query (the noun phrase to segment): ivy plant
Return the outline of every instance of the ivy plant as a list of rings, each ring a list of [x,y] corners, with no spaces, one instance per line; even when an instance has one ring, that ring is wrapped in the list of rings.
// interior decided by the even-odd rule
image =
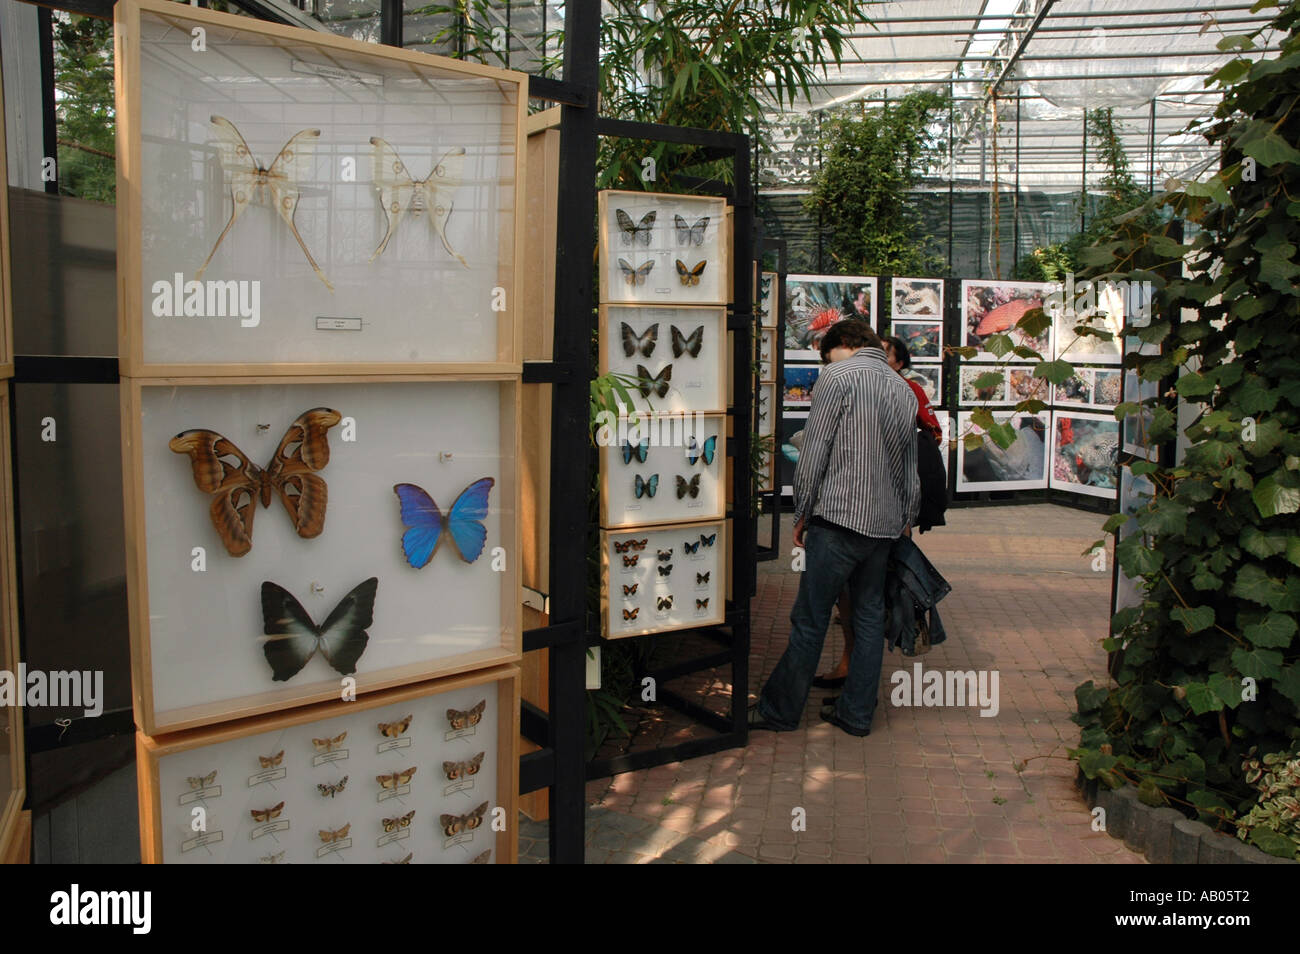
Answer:
[[[1146,802],[1177,804],[1206,818],[1228,820],[1251,809],[1256,795],[1242,766],[1247,751],[1286,752],[1300,736],[1300,649],[1296,619],[1300,604],[1300,172],[1300,26],[1300,1],[1281,4],[1261,2],[1256,8],[1279,7],[1270,27],[1282,37],[1279,56],[1253,61],[1238,55],[1206,81],[1225,91],[1208,139],[1221,151],[1221,168],[1204,181],[1167,182],[1165,191],[1112,222],[1113,234],[1079,253],[1088,278],[1153,282],[1156,292],[1151,323],[1125,331],[1163,347],[1159,355],[1130,355],[1125,362],[1149,382],[1175,376],[1177,396],[1199,410],[1185,434],[1190,444],[1180,462],[1136,463],[1131,470],[1149,476],[1157,492],[1135,517],[1141,531],[1116,544],[1116,557],[1125,573],[1142,579],[1143,603],[1115,614],[1105,648],[1114,653],[1111,684],[1083,683],[1076,691],[1081,746],[1072,753],[1086,774],[1112,787],[1133,782]],[[1158,444],[1176,437],[1175,412],[1152,398],[1150,439]],[[1220,50],[1255,50],[1259,32],[1220,40]],[[1169,227],[1145,228],[1151,217],[1187,222],[1184,241]],[[1115,410],[1120,419],[1140,408],[1128,402]],[[1113,533],[1124,520],[1117,515],[1105,527]]]

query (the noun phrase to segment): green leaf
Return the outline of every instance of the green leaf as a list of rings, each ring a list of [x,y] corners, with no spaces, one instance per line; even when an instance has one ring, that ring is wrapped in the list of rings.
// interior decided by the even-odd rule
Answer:
[[[1253,646],[1281,648],[1289,646],[1292,638],[1297,629],[1297,623],[1293,616],[1271,611],[1259,623],[1247,626],[1243,629],[1243,635]]]
[[[1245,564],[1239,571],[1232,587],[1232,594],[1262,605],[1270,606],[1282,596],[1282,586],[1280,582],[1270,577],[1263,567],[1256,564]]]
[[[1215,621],[1215,613],[1213,608],[1205,606],[1188,608],[1179,606],[1174,608],[1170,611],[1170,618],[1183,623],[1188,633],[1195,633],[1203,630],[1213,625]]]
[[[967,360],[975,358],[978,353],[978,348],[974,346],[956,346],[951,348],[952,352]]]
[[[1169,802],[1152,777],[1147,777],[1142,780],[1137,789],[1137,796],[1139,801],[1146,805],[1154,807],[1163,807]]]
[[[1251,496],[1261,516],[1267,518],[1282,514],[1294,513],[1300,510],[1300,489],[1278,485],[1274,476],[1270,475],[1257,483]]]
[[[1113,533],[1125,524],[1129,518],[1127,514],[1120,513],[1109,516],[1102,527],[1102,533]]]
[[[1286,549],[1286,559],[1294,565],[1300,566],[1300,537],[1292,536],[1287,540]]]
[[[1058,359],[1051,361],[1045,361],[1035,367],[1033,371],[1033,377],[1047,379],[1051,384],[1062,385],[1074,372],[1073,365],[1067,361]]]
[[[986,407],[976,407],[971,414],[971,422],[974,426],[978,427],[987,432],[995,425],[995,420],[991,412]]]
[[[1004,373],[999,372],[987,372],[977,376],[970,384],[976,389],[988,389],[1002,383],[1005,379]]]
[[[1196,715],[1202,715],[1207,712],[1222,710],[1223,702],[1206,684],[1198,682],[1188,682],[1183,687],[1186,692],[1185,700]]]
[[[1015,327],[1025,332],[1028,336],[1036,338],[1049,328],[1052,323],[1051,317],[1047,315],[1045,309],[1039,307],[1028,311],[1018,320]]]
[[[1209,375],[1198,373],[1186,373],[1179,378],[1176,385],[1176,389],[1180,395],[1186,398],[1194,398],[1203,397],[1213,393],[1217,385],[1214,379]]]
[[[1241,546],[1254,556],[1263,559],[1285,552],[1289,542],[1297,537],[1276,533],[1264,533],[1255,526],[1248,524],[1241,532],[1239,539]]]
[[[1145,545],[1141,535],[1134,534],[1119,542],[1115,548],[1115,557],[1127,576],[1132,577],[1143,576],[1155,573],[1163,565],[1164,559],[1160,551]]]
[[[1101,775],[1109,774],[1119,760],[1113,755],[1108,755],[1095,751],[1087,750],[1079,757],[1079,765],[1087,778],[1094,779]]]
[[[1244,154],[1255,159],[1263,166],[1271,166],[1284,162],[1295,163],[1300,162],[1300,153],[1275,132],[1270,130],[1240,143],[1239,147]]]
[[[1018,431],[1010,422],[1003,422],[994,425],[988,429],[988,435],[999,448],[1006,449],[1016,442]]]
[[[1231,657],[1233,665],[1242,675],[1258,679],[1273,679],[1280,675],[1283,658],[1282,653],[1267,649],[1246,650],[1239,648],[1232,652]]]
[[[1224,53],[1233,50],[1251,50],[1255,49],[1255,44],[1249,35],[1243,34],[1235,34],[1222,37],[1216,42],[1216,48]]]
[[[1297,846],[1296,842],[1272,829],[1260,826],[1252,828],[1249,838],[1251,843],[1269,855],[1284,858],[1297,858]]]
[[[1220,672],[1215,672],[1208,678],[1208,686],[1223,703],[1231,709],[1235,709],[1242,702],[1240,683],[1228,675]]]
[[[1008,335],[1004,334],[993,334],[985,338],[983,344],[985,349],[997,357],[1001,357],[1010,352],[1014,347],[1014,343]]]
[[[1283,668],[1280,674],[1274,679],[1273,686],[1276,690],[1300,707],[1300,664],[1292,664]]]
[[[1042,355],[1036,350],[1030,347],[1022,345],[1017,345],[1012,349],[1012,353],[1019,357],[1026,359],[1039,361],[1043,360]]]

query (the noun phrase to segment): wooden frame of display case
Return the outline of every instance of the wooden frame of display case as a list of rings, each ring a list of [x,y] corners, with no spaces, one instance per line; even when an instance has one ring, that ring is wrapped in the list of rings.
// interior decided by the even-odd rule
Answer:
[[[133,689],[137,725],[148,734],[175,731],[267,713],[288,706],[305,705],[337,697],[338,687],[326,686],[289,697],[283,690],[171,711],[162,722],[152,700],[153,672],[150,645],[150,611],[142,421],[143,389],[211,386],[225,388],[263,385],[294,388],[315,385],[358,387],[377,384],[450,384],[466,382],[496,382],[499,386],[502,413],[500,433],[501,473],[498,501],[508,500],[511,526],[503,526],[502,538],[507,549],[507,561],[501,584],[502,643],[495,649],[478,649],[436,660],[392,667],[369,676],[356,675],[358,692],[368,692],[519,660],[521,655],[522,609],[519,599],[521,538],[520,519],[520,379],[476,372],[451,375],[322,376],[279,378],[260,377],[240,378],[218,377],[174,379],[159,378],[123,379],[121,390],[123,433],[123,474]],[[196,490],[193,505],[203,510],[207,505]],[[228,559],[224,553],[213,553],[213,559]],[[448,554],[438,554],[435,559],[453,558]],[[392,545],[400,551],[399,541],[395,537]]]
[[[8,380],[0,380],[0,514],[0,669],[17,674],[19,659],[15,543],[13,519],[13,485],[10,446],[10,409]],[[25,766],[22,707],[18,705],[0,706],[0,728],[9,764],[9,783],[0,793],[0,862],[27,862],[30,838],[30,819],[23,810],[25,795]],[[20,685],[15,688],[21,693],[25,688]]]
[[[601,529],[601,634],[603,638],[612,640],[638,636],[687,630],[722,624],[726,621],[725,605],[729,594],[730,566],[729,533],[732,525],[729,519],[703,523],[687,522],[649,527],[630,527],[613,530]],[[610,537],[632,536],[641,533],[651,536],[657,534],[684,530],[692,532],[712,528],[717,536],[714,546],[713,565],[719,578],[710,582],[715,588],[708,614],[687,619],[676,624],[643,626],[625,632],[611,633],[608,624],[611,601],[613,601],[610,558]],[[655,552],[652,546],[641,552],[642,560],[649,556],[649,564],[655,564]],[[673,559],[680,562],[684,572],[689,572],[689,564],[681,561],[682,553],[676,552]]]
[[[123,376],[213,376],[355,374],[421,374],[464,371],[467,365],[486,373],[519,372],[522,352],[519,294],[524,286],[521,279],[526,233],[526,134],[528,75],[378,44],[364,44],[347,38],[160,0],[120,0],[115,6],[117,80],[119,339],[120,368]],[[514,93],[515,105],[503,123],[515,146],[513,164],[514,207],[506,212],[512,224],[510,238],[502,236],[496,285],[504,290],[506,307],[497,314],[497,354],[495,360],[470,362],[368,362],[184,363],[147,361],[144,354],[146,290],[141,276],[143,219],[141,103],[141,14],[165,19],[184,30],[231,31],[258,37],[281,49],[311,49],[327,62],[336,62],[333,56],[373,58],[374,62],[402,67],[416,77],[437,73],[489,80]]]
[[[169,755],[265,733],[351,715],[475,686],[496,685],[497,745],[496,771],[497,791],[492,806],[505,808],[506,827],[495,836],[493,863],[514,863],[517,859],[517,811],[519,780],[518,744],[520,721],[518,668],[503,666],[365,695],[350,702],[336,700],[262,716],[232,724],[193,730],[156,739],[137,733],[137,770],[141,819],[140,842],[143,863],[162,863],[164,854],[160,762]],[[431,775],[437,768],[432,765],[418,765]],[[421,808],[428,814],[435,810],[422,803]],[[361,785],[368,780],[357,777],[354,784]]]

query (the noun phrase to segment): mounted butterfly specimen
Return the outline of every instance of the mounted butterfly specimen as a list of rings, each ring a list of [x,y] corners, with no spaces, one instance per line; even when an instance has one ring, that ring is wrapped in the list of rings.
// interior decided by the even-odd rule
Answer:
[[[647,479],[643,479],[639,474],[634,476],[634,490],[636,498],[641,499],[642,497],[653,498],[657,491],[659,483],[659,474],[653,474]]]
[[[229,178],[231,185],[232,211],[229,219],[202,265],[195,274],[195,279],[200,280],[222,242],[242,213],[252,204],[271,205],[287,225],[317,276],[332,293],[333,287],[312,256],[296,227],[294,217],[301,194],[300,183],[310,177],[312,172],[313,141],[322,135],[319,129],[302,130],[292,136],[268,167],[260,165],[235,125],[223,116],[211,115],[210,120],[213,126],[224,176]]]
[[[672,559],[673,549],[670,548],[666,550],[657,550],[657,556],[659,561],[663,562]]]
[[[694,266],[689,267],[680,260],[675,260],[676,268],[681,285],[690,287],[699,285],[703,273],[707,264],[707,259],[698,263]]]
[[[395,232],[403,214],[408,212],[416,217],[428,210],[434,228],[447,252],[463,266],[470,267],[464,257],[453,249],[446,234],[446,223],[452,211],[454,193],[462,186],[466,151],[457,146],[444,153],[427,177],[417,181],[408,171],[393,146],[381,138],[371,137],[370,142],[374,148],[372,158],[372,180],[387,220],[387,229],[383,239],[372,255],[370,261],[381,255]]]
[[[486,752],[480,752],[471,759],[463,761],[444,761],[442,765],[446,778],[450,781],[455,781],[461,778],[477,774],[480,769]]]
[[[369,640],[367,629],[372,623],[378,578],[372,577],[359,584],[342,599],[319,627],[294,596],[282,587],[270,581],[262,582],[261,597],[265,634],[268,638],[263,646],[264,654],[272,669],[274,681],[286,681],[296,675],[319,650],[334,670],[343,675],[351,675]]]
[[[657,344],[658,323],[652,324],[645,332],[638,336],[627,322],[621,322],[622,346],[626,357],[632,357],[638,353],[647,358],[653,353]]]
[[[635,620],[638,616],[640,607],[636,607],[635,609],[629,610],[625,608],[622,611],[624,620],[627,621]]]
[[[440,814],[440,823],[445,836],[452,837],[464,831],[473,830],[480,826],[484,815],[488,807],[489,803],[485,801],[472,811],[464,815]]]
[[[709,548],[713,546],[717,538],[717,533],[706,535],[700,534],[700,542],[705,548]]]
[[[263,823],[276,818],[280,815],[286,802],[282,801],[270,808],[259,810],[250,810],[250,814],[254,822],[259,823]]]
[[[413,714],[409,714],[401,720],[387,723],[378,723],[378,729],[381,735],[388,738],[395,738],[405,733],[409,727],[413,718]]]
[[[664,597],[659,597],[657,600],[657,609],[660,611],[664,611],[672,608],[674,597],[671,595]]]
[[[411,767],[406,770],[399,772],[394,772],[389,774],[376,776],[376,779],[382,789],[388,790],[395,789],[408,783],[413,776],[418,771],[418,767]]]
[[[697,581],[697,585],[701,585],[708,584],[710,580],[711,571],[708,571],[701,574],[697,572],[696,577]]]
[[[346,838],[350,830],[350,823],[349,823],[336,830],[318,830],[318,835],[321,841],[326,844],[333,844]]]
[[[707,598],[699,599],[697,597],[696,601],[696,609],[707,609],[711,598]]]
[[[625,441],[622,449],[623,461],[625,465],[630,463],[634,456],[639,462],[644,463],[648,457],[649,445],[649,439],[645,438],[638,444],[634,446],[630,442]]]
[[[337,794],[343,792],[350,776],[345,775],[336,783],[318,783],[317,788],[322,797],[333,797]]]
[[[275,756],[257,756],[262,769],[267,769],[279,766],[283,760],[284,750],[280,750]]]
[[[694,554],[698,552],[701,544],[697,541],[693,543],[685,541],[683,545],[685,553],[690,554]]]
[[[652,230],[658,214],[654,209],[646,213],[637,224],[624,209],[615,209],[616,219],[622,239],[623,245],[634,245],[638,243],[647,247],[651,244]]]
[[[210,787],[215,781],[218,772],[215,770],[206,775],[197,777],[187,777],[187,782],[192,790],[200,790]]]
[[[250,551],[256,501],[269,508],[274,493],[279,495],[299,537],[312,540],[323,531],[328,492],[326,482],[316,474],[330,462],[327,431],[342,419],[338,411],[318,406],[299,415],[286,431],[266,469],[258,468],[236,445],[215,431],[200,429],[186,430],[170,440],[169,447],[175,453],[189,455],[196,487],[213,497],[209,509],[211,521],[229,554],[238,558]]]
[[[710,219],[709,215],[699,219],[694,225],[690,225],[686,219],[677,213],[674,217],[677,239],[679,244],[689,244],[697,246],[703,246],[705,233]]]
[[[392,832],[399,829],[408,828],[416,812],[414,809],[402,816],[396,817],[387,817],[382,819],[381,824],[385,833]]]
[[[688,336],[684,334],[673,324],[670,329],[674,358],[680,358],[684,353],[689,355],[693,358],[698,357],[702,347],[704,330],[704,325],[699,326]]]
[[[651,376],[649,370],[639,363],[636,367],[637,376],[640,380],[637,386],[642,396],[648,398],[652,392],[661,398],[665,397],[669,390],[673,364],[666,365],[658,374]]]
[[[640,266],[635,267],[620,257],[617,261],[622,274],[629,286],[644,285],[655,263],[653,259]]]
[[[644,538],[640,540],[614,541],[615,553],[623,553],[632,550],[642,550],[648,544],[648,538]]]
[[[702,475],[697,473],[689,481],[685,479],[680,475],[676,475],[676,494],[678,499],[682,499],[689,494],[692,499],[698,498],[700,491],[700,479]]]
[[[630,556],[624,555],[622,558],[624,567],[629,567],[637,565],[639,558],[639,554]]]
[[[407,527],[400,540],[407,563],[416,570],[428,565],[444,538],[451,537],[462,560],[467,563],[474,563],[484,550],[487,532],[483,522],[489,514],[489,493],[495,482],[492,477],[484,477],[470,484],[456,499],[447,514],[443,514],[429,494],[414,484],[396,484],[393,489],[399,500],[401,523]]]
[[[714,435],[705,440],[702,447],[693,436],[689,438],[685,454],[687,461],[692,467],[702,456],[706,465],[712,465],[715,456],[718,437]]]
[[[661,565],[657,567],[658,572],[660,576],[665,577],[669,576],[673,568],[672,563],[667,565]]]
[[[330,738],[312,738],[312,745],[317,752],[328,752],[333,751],[341,747],[347,736],[347,731],[345,730],[337,736]]]
[[[475,726],[480,722],[486,706],[485,698],[468,710],[447,709],[446,714],[451,728],[458,731],[465,728]]]
[[[635,583],[630,585],[622,584],[624,598],[625,597],[635,595],[639,587],[639,583]]]

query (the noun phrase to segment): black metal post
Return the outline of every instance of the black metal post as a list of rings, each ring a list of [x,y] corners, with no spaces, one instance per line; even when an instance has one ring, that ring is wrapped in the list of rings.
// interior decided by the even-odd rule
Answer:
[[[1083,110],[1082,144],[1081,153],[1081,182],[1080,205],[1080,232],[1086,228],[1086,204],[1087,200],[1086,185],[1087,145],[1088,140],[1087,121],[1088,117],[1086,106]]]
[[[551,864],[581,864],[584,859],[585,800],[586,662],[585,630],[588,536],[586,496],[572,489],[587,486],[590,465],[588,396],[588,372],[562,378],[554,385],[551,423],[553,447],[564,449],[552,456],[549,601],[551,623],[575,623],[571,637],[552,645],[549,654],[548,743],[555,755],[549,817]],[[593,3],[572,3],[565,6],[564,81],[589,90],[591,107],[561,105],[561,149],[564,157],[558,181],[556,275],[566,277],[555,285],[554,360],[576,368],[589,369],[594,317],[593,271],[597,135],[595,102],[598,85],[600,6]]]
[[[401,48],[403,44],[403,7],[402,0],[381,0],[380,14],[381,24],[381,40],[383,44]]]

